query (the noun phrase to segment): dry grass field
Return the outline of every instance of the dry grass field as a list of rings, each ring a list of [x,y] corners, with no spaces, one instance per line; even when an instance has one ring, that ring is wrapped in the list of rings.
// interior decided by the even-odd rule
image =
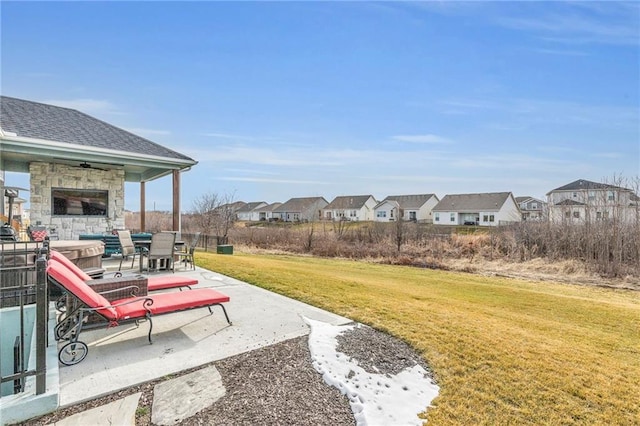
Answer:
[[[238,253],[232,255],[198,253],[198,265],[231,276],[336,313],[385,331],[406,341],[422,354],[431,367],[441,388],[440,395],[425,415],[430,425],[451,424],[495,425],[514,424],[578,424],[637,425],[640,415],[640,292],[618,289],[590,287],[398,266],[304,256]]]

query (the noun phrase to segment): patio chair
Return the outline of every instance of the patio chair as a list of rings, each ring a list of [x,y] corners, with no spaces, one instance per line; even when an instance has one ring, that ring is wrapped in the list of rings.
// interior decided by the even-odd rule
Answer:
[[[184,262],[186,267],[187,264],[191,264],[191,268],[195,270],[195,261],[194,256],[195,250],[201,236],[201,232],[194,233],[194,235],[190,243],[181,249],[177,249],[175,253],[179,262]]]
[[[75,299],[78,306],[66,316],[63,329],[56,330],[56,334],[60,339],[68,341],[59,349],[58,358],[63,365],[73,365],[82,361],[88,353],[88,346],[78,339],[83,330],[102,326],[106,323],[108,327],[114,327],[126,323],[149,320],[148,341],[152,343],[151,337],[153,326],[152,320],[153,316],[206,307],[212,315],[212,306],[221,306],[228,324],[232,324],[223,305],[231,299],[227,296],[210,288],[180,292],[162,293],[150,296],[129,297],[109,302],[102,294],[96,292],[84,281],[60,263],[50,259],[48,263],[47,274],[50,283],[60,287]],[[87,322],[87,316],[94,313],[100,321],[92,324]]]
[[[157,232],[152,235],[149,250],[141,253],[142,258],[147,258],[147,268],[149,271],[153,270],[158,271],[162,263],[164,263],[166,269],[170,269],[173,273],[175,270],[173,259],[175,248],[176,233],[170,232]]]
[[[135,261],[136,256],[140,256],[142,254],[136,250],[135,246],[131,237],[131,234],[129,230],[118,230],[118,239],[120,243],[121,249],[122,258],[121,258],[118,270],[120,272],[124,258],[132,257],[131,269],[133,269]]]

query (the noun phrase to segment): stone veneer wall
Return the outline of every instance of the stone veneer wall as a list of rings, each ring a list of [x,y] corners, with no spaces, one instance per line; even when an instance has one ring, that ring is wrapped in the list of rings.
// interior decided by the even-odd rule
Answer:
[[[86,169],[64,165],[38,162],[30,164],[30,224],[35,225],[40,224],[57,231],[60,240],[77,240],[80,234],[95,234],[110,233],[112,229],[124,229],[124,184],[125,174],[124,170],[108,170]],[[88,189],[109,191],[108,217],[82,216],[52,216],[52,201],[51,192],[52,188]]]

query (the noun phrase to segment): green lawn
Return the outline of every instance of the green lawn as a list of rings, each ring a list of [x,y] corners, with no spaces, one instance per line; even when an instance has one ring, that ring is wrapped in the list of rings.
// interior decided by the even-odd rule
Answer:
[[[198,265],[336,313],[385,331],[406,341],[424,356],[436,375],[441,391],[427,415],[428,424],[500,425],[509,424],[579,424],[638,425],[640,420],[640,293],[636,292],[516,280],[350,261],[297,256],[243,254],[223,255],[199,252],[196,257]]]

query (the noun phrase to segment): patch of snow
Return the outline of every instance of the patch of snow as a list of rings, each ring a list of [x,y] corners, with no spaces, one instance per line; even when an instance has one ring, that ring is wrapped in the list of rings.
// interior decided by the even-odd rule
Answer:
[[[418,417],[438,394],[439,388],[419,365],[403,370],[395,376],[370,373],[358,366],[357,362],[346,355],[336,351],[337,343],[336,336],[355,327],[355,325],[336,326],[319,321],[303,318],[310,327],[309,345],[314,367],[323,377],[326,383],[337,388],[348,397],[357,425],[422,425],[424,421]]]

